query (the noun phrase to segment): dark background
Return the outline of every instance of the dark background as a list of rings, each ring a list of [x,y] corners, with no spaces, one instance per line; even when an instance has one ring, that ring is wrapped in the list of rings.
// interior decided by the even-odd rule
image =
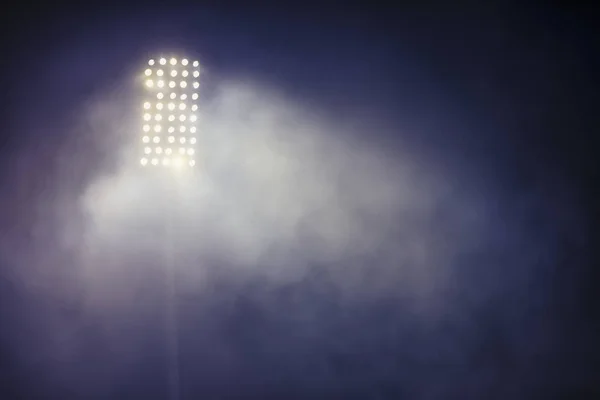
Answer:
[[[483,376],[470,372],[454,376],[452,362],[428,350],[447,339],[444,331],[420,334],[416,323],[394,303],[382,303],[354,310],[352,316],[337,322],[335,308],[317,287],[325,284],[317,278],[288,290],[311,299],[324,314],[322,341],[307,348],[285,335],[283,315],[262,315],[259,303],[250,300],[225,317],[215,308],[213,316],[232,330],[231,349],[249,364],[233,366],[224,383],[190,385],[187,398],[402,398],[524,398],[599,398],[598,310],[595,292],[599,276],[595,265],[597,229],[598,173],[596,134],[598,130],[598,41],[594,26],[599,15],[591,7],[475,6],[444,5],[380,7],[338,4],[313,6],[187,5],[179,8],[141,4],[124,7],[108,3],[77,9],[57,4],[5,7],[2,13],[0,70],[1,138],[0,177],[4,199],[0,241],[28,252],[28,203],[41,191],[52,191],[54,148],[67,138],[60,133],[68,126],[79,103],[104,88],[117,83],[156,48],[182,48],[203,61],[213,82],[231,78],[274,85],[297,101],[341,120],[349,113],[362,113],[386,127],[379,132],[365,132],[374,142],[395,143],[394,126],[420,128],[403,132],[401,137],[439,157],[440,161],[498,192],[498,200],[540,186],[569,199],[546,198],[550,211],[534,218],[532,236],[561,218],[562,212],[578,214],[574,235],[560,238],[559,249],[539,279],[551,293],[535,318],[553,334],[550,348],[520,374],[512,373],[521,359],[518,353],[544,339],[535,335],[519,342],[524,349],[511,345],[510,335],[519,330],[510,323],[498,322],[495,311],[482,308],[475,320],[481,343],[463,357],[466,364],[492,372]],[[76,389],[44,378],[43,373],[21,365],[14,339],[25,332],[22,314],[43,312],[26,289],[12,282],[10,260],[0,260],[0,399],[78,399],[83,383]],[[106,398],[161,398],[160,358],[149,360]],[[26,182],[10,186],[13,162],[35,141],[43,148],[44,158],[34,164]],[[96,166],[110,169],[110,149],[86,149],[87,167],[73,172],[72,185],[84,186]],[[309,379],[312,353],[326,354],[335,374]],[[330,341],[349,330],[357,352],[337,352]],[[286,359],[274,361],[262,345],[287,348]],[[188,362],[185,376],[201,376],[209,366]],[[248,298],[261,297],[250,283],[246,289],[224,286],[224,293],[243,291]],[[426,396],[421,387],[439,385],[441,389]],[[521,304],[497,305],[497,309],[520,308]],[[89,345],[87,360],[94,361],[94,345]],[[76,58],[81,65],[60,62]],[[42,78],[48,75],[62,78],[55,81]],[[45,69],[65,67],[64,73]],[[204,96],[211,98],[211,82]]]

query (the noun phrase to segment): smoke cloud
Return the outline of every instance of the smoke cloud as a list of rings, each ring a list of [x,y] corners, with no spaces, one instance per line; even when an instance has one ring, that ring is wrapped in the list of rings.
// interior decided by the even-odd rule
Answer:
[[[182,360],[200,376],[210,376],[204,387],[227,392],[223,383],[231,379],[269,384],[284,382],[304,388],[319,387],[334,394],[341,387],[355,387],[357,394],[377,380],[383,397],[397,381],[415,398],[489,393],[500,373],[527,374],[540,354],[548,354],[557,336],[538,317],[550,298],[550,274],[564,238],[576,240],[578,222],[560,184],[538,186],[523,194],[467,179],[464,165],[449,166],[403,139],[402,128],[374,133],[379,125],[350,116],[338,121],[272,89],[234,82],[222,82],[214,97],[202,105],[199,166],[193,176],[176,175],[167,183],[136,164],[136,98],[126,95],[131,89],[123,86],[84,105],[86,117],[71,124],[71,134],[54,148],[24,147],[13,161],[11,180],[18,188],[4,202],[33,204],[3,243],[14,284],[26,294],[31,312],[24,312],[16,327],[29,326],[17,341],[28,350],[19,355],[26,374],[40,373],[53,385],[108,394],[111,380],[125,383],[154,367],[144,367],[163,344],[160,333],[148,329],[160,320],[164,307],[162,281],[167,253],[174,255],[183,345]],[[496,339],[505,353],[488,362],[482,349]],[[51,171],[27,190],[33,170],[51,164]],[[503,389],[508,397],[528,390],[516,384]],[[378,135],[395,135],[394,147],[373,139]],[[174,229],[169,237],[164,229],[168,214]]]

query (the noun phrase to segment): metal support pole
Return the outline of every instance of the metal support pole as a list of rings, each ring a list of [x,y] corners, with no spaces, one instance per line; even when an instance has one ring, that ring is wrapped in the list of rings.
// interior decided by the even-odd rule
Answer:
[[[176,287],[176,267],[175,263],[176,257],[175,245],[176,245],[174,225],[178,204],[178,196],[177,185],[173,182],[167,182],[168,193],[165,214],[165,231],[166,235],[165,242],[166,306],[166,326],[167,354],[168,360],[167,364],[169,384],[169,400],[180,400],[180,378],[178,326]]]

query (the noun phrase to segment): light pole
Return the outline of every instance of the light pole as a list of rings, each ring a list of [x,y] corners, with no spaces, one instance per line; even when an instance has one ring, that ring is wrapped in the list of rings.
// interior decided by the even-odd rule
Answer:
[[[180,373],[175,268],[176,255],[174,233],[174,212],[178,212],[181,206],[179,178],[192,172],[196,164],[196,155],[200,66],[198,61],[191,61],[185,58],[160,58],[148,60],[143,75],[142,130],[140,141],[140,165],[159,180],[160,191],[164,194],[164,211],[160,217],[164,218],[164,253],[166,284],[166,327],[169,387],[169,399],[175,400],[180,398]]]

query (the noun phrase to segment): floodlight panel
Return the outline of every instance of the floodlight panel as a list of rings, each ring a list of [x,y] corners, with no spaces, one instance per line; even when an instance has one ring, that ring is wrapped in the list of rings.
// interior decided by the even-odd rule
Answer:
[[[180,59],[176,57],[159,57],[149,60],[142,70],[143,84],[142,116],[140,142],[141,146],[140,165],[145,166],[154,166],[175,167],[194,166],[196,162],[197,125],[198,95],[199,84],[198,79],[200,74],[198,61],[191,61],[185,58]]]

